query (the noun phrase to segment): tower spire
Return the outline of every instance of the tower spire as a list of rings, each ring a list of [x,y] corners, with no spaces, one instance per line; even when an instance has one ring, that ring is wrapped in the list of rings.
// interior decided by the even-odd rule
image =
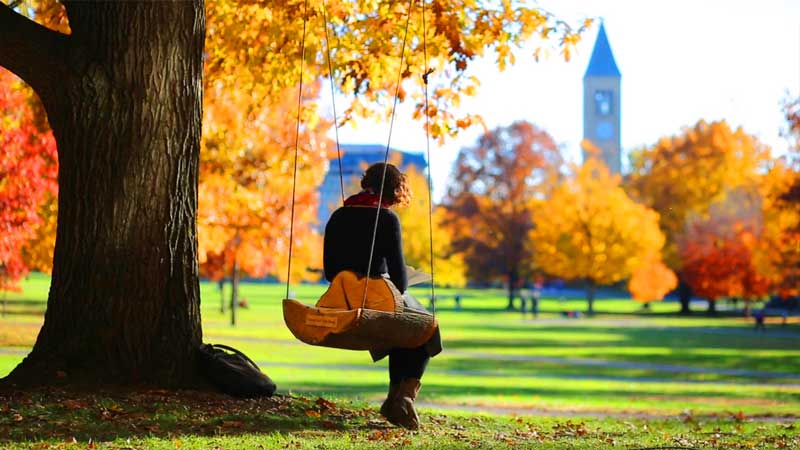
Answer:
[[[600,27],[584,78],[592,76],[622,77],[616,63],[608,40],[603,22],[601,21]]]

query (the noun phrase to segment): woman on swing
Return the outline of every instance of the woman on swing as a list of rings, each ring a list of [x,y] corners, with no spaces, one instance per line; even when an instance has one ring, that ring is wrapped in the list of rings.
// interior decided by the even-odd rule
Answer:
[[[373,288],[401,295],[403,307],[424,311],[424,307],[413,297],[405,292],[408,286],[406,267],[403,254],[400,223],[396,214],[388,208],[395,206],[406,206],[410,202],[411,194],[406,177],[392,164],[376,163],[369,167],[360,182],[363,191],[346,199],[343,206],[332,214],[326,226],[324,238],[324,271],[327,281],[343,283],[345,289],[364,290],[364,284],[359,282],[370,266],[369,297],[381,297],[373,294]],[[409,429],[419,429],[419,418],[413,405],[420,388],[420,381],[430,358],[442,350],[438,327],[432,337],[422,346],[415,348],[397,348],[386,351],[370,351],[374,362],[389,355],[389,392],[379,412],[391,423]],[[378,221],[371,266],[369,262],[376,217]],[[371,305],[368,300],[366,307],[370,309],[389,309],[378,305]],[[385,179],[381,196],[381,179]],[[379,196],[381,205],[378,213]]]

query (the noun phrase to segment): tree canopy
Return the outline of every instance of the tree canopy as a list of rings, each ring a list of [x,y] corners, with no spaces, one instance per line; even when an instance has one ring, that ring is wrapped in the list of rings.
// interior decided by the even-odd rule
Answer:
[[[563,162],[558,148],[551,136],[531,123],[516,122],[508,126],[497,128],[482,135],[474,146],[463,148],[458,154],[450,183],[443,204],[447,210],[446,222],[453,235],[453,250],[464,254],[469,279],[477,281],[493,281],[499,278],[509,284],[509,308],[513,300],[511,291],[520,279],[531,275],[533,251],[528,233],[537,218],[531,213],[534,202],[548,197],[559,176]]]
[[[652,210],[631,200],[620,186],[619,176],[612,175],[606,167],[595,158],[590,158],[580,167],[573,167],[573,174],[565,178],[553,191],[550,197],[537,205],[533,212],[534,216],[540,218],[529,234],[535,251],[536,266],[548,274],[568,280],[589,280],[589,312],[592,312],[592,290],[594,285],[606,285],[629,278],[635,269],[654,258],[658,259],[665,240],[658,226],[658,214]]]

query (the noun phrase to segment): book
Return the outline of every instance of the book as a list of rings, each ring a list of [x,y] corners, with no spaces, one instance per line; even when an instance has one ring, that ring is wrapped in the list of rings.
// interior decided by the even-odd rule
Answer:
[[[406,266],[406,270],[408,283],[408,286],[412,286],[418,284],[432,281],[432,275],[410,266]]]

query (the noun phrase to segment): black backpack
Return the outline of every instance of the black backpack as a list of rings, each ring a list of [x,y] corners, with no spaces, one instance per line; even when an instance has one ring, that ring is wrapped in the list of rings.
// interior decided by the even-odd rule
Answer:
[[[273,395],[276,389],[276,384],[260,370],[256,363],[241,352],[231,347],[218,344],[204,344],[199,348],[197,360],[200,372],[216,387],[222,392],[236,397],[247,398]]]

